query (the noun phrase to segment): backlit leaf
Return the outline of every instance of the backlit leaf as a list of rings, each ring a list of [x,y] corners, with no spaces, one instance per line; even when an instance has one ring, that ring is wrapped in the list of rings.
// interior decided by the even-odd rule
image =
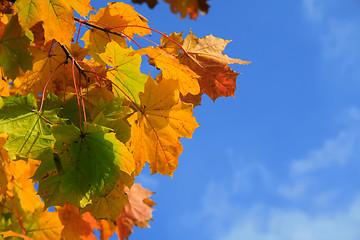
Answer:
[[[33,177],[39,181],[39,193],[47,206],[56,205],[60,205],[64,203],[64,199],[68,199],[70,203],[78,207],[84,207],[92,202],[92,198],[106,196],[114,188],[116,183],[120,177],[120,170],[131,175],[135,167],[134,161],[132,156],[123,143],[116,139],[114,133],[103,127],[89,124],[85,124],[83,131],[72,125],[66,126],[59,126],[53,127],[53,132],[56,139],[55,147],[58,157],[54,157],[55,163],[47,162],[41,164],[38,171]]]
[[[64,227],[61,233],[61,237],[65,240],[69,239],[97,239],[93,232],[92,224],[97,224],[95,219],[80,215],[78,207],[74,206],[67,202],[63,207],[59,208],[58,211],[59,217]]]
[[[16,77],[19,71],[19,68],[24,71],[28,70],[32,68],[32,57],[28,51],[28,47],[30,43],[30,39],[25,35],[20,25],[19,24],[17,16],[13,16],[10,21],[5,27],[4,32],[2,36],[0,34],[0,65],[3,70],[5,75],[13,79]]]
[[[189,93],[195,95],[200,93],[200,89],[198,81],[199,76],[194,72],[187,66],[179,63],[179,60],[172,55],[159,48],[148,47],[143,49],[138,50],[134,53],[145,54],[150,55],[151,59],[149,61],[162,70],[162,77],[166,79],[171,79],[178,82],[179,87],[180,91],[183,95],[187,95]],[[176,82],[172,84],[176,85]]]
[[[149,220],[152,220],[152,212],[154,209],[150,208],[156,204],[153,201],[149,199],[150,196],[154,194],[154,193],[142,187],[141,184],[134,184],[129,191],[129,189],[125,189],[129,197],[129,204],[125,206],[125,207],[122,213],[116,220],[117,227],[117,231],[119,239],[123,240],[128,238],[132,232],[133,227],[137,226],[141,228],[149,227]]]
[[[122,91],[118,90],[115,86],[113,89],[121,96],[137,103],[139,103],[139,92],[143,92],[145,83],[147,79],[147,75],[141,73],[140,70],[141,60],[141,56],[137,55],[129,55],[134,52],[131,47],[129,49],[125,49],[121,47],[115,42],[111,42],[107,44],[105,53],[99,54],[99,55],[104,62],[113,68],[108,71],[107,76],[110,80],[118,86]]]
[[[206,94],[214,101],[219,97],[233,96],[236,88],[236,79],[239,74],[231,69],[227,64],[247,64],[251,62],[231,58],[222,53],[225,47],[230,41],[217,38],[211,35],[200,39],[195,36],[191,31],[190,34],[184,39],[183,46],[187,53],[187,54],[182,53],[180,56],[180,62],[187,65],[200,76],[199,81],[201,92]]]
[[[149,162],[152,174],[159,173],[172,176],[173,172],[177,167],[178,163],[178,158],[182,151],[182,146],[179,140],[180,137],[191,138],[193,132],[199,125],[193,116],[192,107],[191,105],[179,101],[179,92],[172,81],[162,81],[158,84],[149,78],[145,86],[145,92],[140,94],[141,105],[142,111],[135,112],[128,120],[131,125],[131,137],[128,143],[129,148],[133,153],[136,164],[136,169],[135,173],[139,174],[146,162]]]
[[[72,6],[71,1],[63,0],[17,0],[13,6],[16,13],[18,13],[20,25],[22,26],[24,30],[28,30],[32,27],[38,22],[43,21],[43,25],[44,31],[45,42],[55,39],[61,43],[69,45],[72,39],[73,35],[75,31],[75,24],[73,18],[73,10]]]
[[[54,142],[54,138],[51,132],[51,126],[61,120],[57,116],[57,110],[46,110],[39,113],[36,100],[33,94],[29,94],[26,98],[20,95],[16,95],[2,98],[3,102],[3,105],[0,109],[0,132],[7,132],[9,136],[4,146],[4,147],[8,152],[10,160],[13,160],[17,158],[31,158],[40,160],[45,159],[52,158],[52,150]]]

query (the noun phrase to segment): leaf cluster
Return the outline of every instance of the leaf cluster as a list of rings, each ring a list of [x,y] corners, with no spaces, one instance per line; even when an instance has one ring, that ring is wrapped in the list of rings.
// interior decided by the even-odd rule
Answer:
[[[206,94],[214,101],[219,97],[234,96],[237,74],[228,64],[246,64],[250,62],[231,58],[222,53],[229,40],[224,40],[211,35],[200,39],[191,32],[185,38],[182,33],[165,34],[148,26],[148,20],[134,10],[132,6],[119,2],[111,3],[91,14],[90,0],[18,0],[14,3],[2,0],[0,4],[0,165],[0,233],[3,237],[16,236],[26,239],[93,239],[93,229],[99,229],[104,240],[116,231],[121,239],[128,238],[132,231],[133,226],[146,227],[152,218],[152,207],[155,203],[149,198],[153,193],[133,182],[148,162],[152,174],[158,173],[171,176],[178,165],[178,158],[182,151],[181,138],[191,138],[194,131],[199,125],[193,115],[193,108],[201,103],[202,94]],[[140,71],[145,58],[151,66],[159,70],[155,77]],[[149,34],[160,34],[161,38],[159,44],[149,40]],[[86,32],[80,37],[80,28],[87,28]],[[74,17],[74,11],[81,15],[84,19]],[[50,207],[56,207],[54,212],[46,211]],[[139,44],[139,39],[145,40],[147,44]],[[34,183],[38,183],[38,190],[34,189]]]

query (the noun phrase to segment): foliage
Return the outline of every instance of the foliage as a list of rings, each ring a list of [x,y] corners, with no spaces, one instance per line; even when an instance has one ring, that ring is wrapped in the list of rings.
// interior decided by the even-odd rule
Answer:
[[[224,40],[211,35],[200,39],[191,32],[185,37],[180,33],[164,34],[148,26],[148,20],[135,11],[131,6],[120,2],[110,3],[93,14],[88,13],[95,10],[90,6],[90,0],[18,0],[14,2],[0,0],[0,144],[0,233],[4,238],[13,236],[28,239],[95,239],[93,229],[100,229],[101,239],[108,239],[116,231],[120,239],[128,238],[134,226],[148,227],[155,203],[149,198],[153,193],[133,183],[147,162],[152,174],[158,173],[171,176],[178,165],[178,158],[183,149],[179,138],[191,138],[194,131],[199,125],[193,115],[193,107],[200,105],[202,95],[206,94],[214,101],[219,97],[234,96],[237,74],[228,64],[246,64],[250,62],[231,58],[222,53],[229,40]],[[171,3],[172,11],[180,11],[183,18],[185,3],[198,7],[207,1],[165,1]],[[155,77],[140,71],[143,59],[160,71]],[[161,35],[160,44],[150,41],[146,36],[155,32]],[[74,17],[74,11],[84,17],[90,14],[88,21]],[[80,28],[87,28],[81,39],[83,43],[79,44]],[[138,44],[138,38],[147,40],[147,44]],[[197,14],[187,11],[193,19]],[[55,211],[48,211],[48,207],[54,207]]]

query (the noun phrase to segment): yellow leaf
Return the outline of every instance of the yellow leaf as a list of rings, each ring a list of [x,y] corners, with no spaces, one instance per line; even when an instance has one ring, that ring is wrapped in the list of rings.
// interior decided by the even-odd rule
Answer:
[[[63,44],[69,45],[72,39],[73,35],[75,31],[75,25],[73,17],[73,9],[70,1],[66,0],[24,0],[20,1],[16,1],[13,7],[16,13],[18,13],[20,23],[24,30],[28,30],[32,27],[38,22],[43,21],[44,34],[45,38],[45,43],[53,39],[54,39]]]
[[[27,162],[22,160],[10,162],[10,171],[12,174],[14,183],[14,189],[18,196],[20,200],[21,208],[30,213],[36,212],[34,211],[39,208],[43,208],[44,204],[40,199],[34,187],[34,182],[31,178],[34,174],[37,168],[40,164],[40,161],[29,159]]]
[[[69,1],[73,9],[78,12],[81,16],[85,16],[86,15],[92,10],[94,10],[94,9],[90,4],[90,0],[73,0]]]
[[[126,4],[121,2],[114,2],[108,4],[107,8],[102,8],[94,15],[90,15],[90,19],[91,23],[103,28],[109,28],[120,33],[124,33],[124,37],[117,36],[112,34],[108,34],[96,29],[91,29],[87,31],[84,35],[82,39],[85,43],[85,47],[89,49],[89,54],[94,57],[97,61],[101,61],[96,54],[105,52],[105,47],[110,41],[114,41],[118,43],[121,47],[125,48],[127,47],[126,40],[125,36],[133,37],[134,33],[135,34],[143,36],[144,35],[151,34],[151,32],[148,28],[147,19],[135,11],[132,6]]]
[[[128,186],[132,186],[134,182],[134,177],[127,174],[123,172],[120,172],[120,179],[117,183],[114,188],[110,193],[103,197],[94,199],[92,204],[87,205],[81,212],[89,211],[96,219],[106,219],[113,220],[120,215],[125,205],[129,203],[127,195],[124,190],[124,185]]]
[[[59,239],[60,236],[63,229],[63,227],[59,218],[57,212],[49,212],[45,211],[45,212],[42,211],[31,220],[33,221],[29,221],[30,228],[27,231],[32,238],[38,240],[50,240]]]
[[[186,95],[189,93],[195,95],[200,93],[200,87],[198,81],[199,76],[194,72],[186,65],[180,64],[179,60],[172,55],[159,48],[148,47],[138,50],[134,52],[142,55],[146,54],[151,57],[150,61],[158,68],[162,69],[162,77],[166,79],[172,79],[178,82],[179,87],[181,94]]]
[[[179,92],[172,81],[162,81],[158,84],[149,78],[145,86],[145,93],[140,93],[141,106],[142,110],[133,114],[128,120],[131,125],[131,137],[127,144],[129,148],[133,153],[136,164],[135,174],[139,174],[146,162],[149,162],[152,174],[157,173],[172,175],[178,164],[178,158],[182,151],[182,146],[179,140],[180,137],[191,138],[193,132],[199,125],[193,116],[192,105],[179,101]]]

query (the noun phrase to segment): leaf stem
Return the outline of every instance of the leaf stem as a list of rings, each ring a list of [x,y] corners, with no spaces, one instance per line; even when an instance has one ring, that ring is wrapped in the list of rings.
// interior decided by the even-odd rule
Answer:
[[[17,214],[18,218],[17,218],[21,226],[22,230],[22,234],[25,235],[25,229],[22,222],[21,218],[20,213],[12,197],[10,196],[6,193],[6,195],[7,195],[14,206],[15,210]],[[16,216],[14,213],[15,217],[16,217]]]
[[[137,103],[135,103],[135,101],[131,99],[131,97],[124,92],[117,84],[113,82],[109,79],[95,72],[88,71],[90,72],[88,73],[92,73],[95,74],[102,79],[103,79],[109,82],[122,92],[131,103],[142,113],[143,113],[143,111]]]
[[[74,62],[75,66],[77,67],[80,72],[89,83],[90,81],[89,77],[85,74],[85,73],[81,66],[80,66],[76,60],[72,55],[66,46],[59,43],[60,47],[62,48],[66,55],[67,59],[69,59]]]

